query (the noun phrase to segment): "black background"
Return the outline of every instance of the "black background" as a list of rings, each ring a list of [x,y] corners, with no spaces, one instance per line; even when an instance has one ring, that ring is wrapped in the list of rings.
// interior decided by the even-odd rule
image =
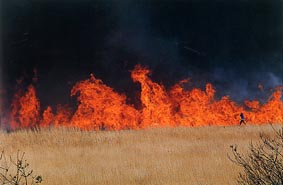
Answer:
[[[38,72],[38,81],[36,85],[38,92],[38,96],[43,106],[50,104],[66,103],[70,101],[69,92],[72,86],[79,80],[85,79],[92,73],[117,91],[128,95],[130,103],[135,103],[135,97],[139,90],[139,85],[132,82],[129,71],[133,69],[134,65],[140,63],[152,69],[152,80],[163,84],[168,88],[181,79],[191,77],[191,83],[185,88],[198,87],[204,88],[204,83],[211,82],[216,86],[217,96],[230,95],[233,100],[240,101],[247,98],[259,98],[263,101],[270,93],[269,89],[282,84],[283,75],[282,62],[282,4],[280,0],[257,1],[245,0],[234,1],[230,0],[217,0],[157,1],[127,0],[119,1],[97,0],[92,1],[82,0],[56,1],[38,0],[34,1],[20,0],[3,1],[1,6],[3,61],[3,77],[7,98],[12,96],[17,80],[24,76],[26,85],[32,82],[34,67]],[[265,93],[260,92],[257,86],[260,82],[265,88]]]

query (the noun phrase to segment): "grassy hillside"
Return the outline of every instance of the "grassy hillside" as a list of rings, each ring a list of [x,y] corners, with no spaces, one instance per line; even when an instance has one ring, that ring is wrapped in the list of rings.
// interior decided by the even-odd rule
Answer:
[[[230,145],[237,144],[239,151],[243,152],[248,149],[249,142],[259,140],[259,133],[263,132],[270,135],[274,134],[272,127],[268,125],[260,126],[253,126],[246,125],[242,126],[218,127],[180,128],[159,128],[135,131],[134,130],[116,131],[87,132],[70,129],[47,129],[36,132],[28,131],[21,131],[10,133],[0,132],[0,147],[5,150],[6,154],[15,156],[18,149],[22,151],[26,152],[26,158],[36,173],[43,176],[43,184],[61,185],[74,184],[78,185],[101,184],[142,184],[146,185],[151,184],[185,184],[199,185],[218,184],[234,184],[239,171],[239,167],[232,163],[227,157],[230,152]],[[278,128],[283,125],[277,124],[274,128]]]

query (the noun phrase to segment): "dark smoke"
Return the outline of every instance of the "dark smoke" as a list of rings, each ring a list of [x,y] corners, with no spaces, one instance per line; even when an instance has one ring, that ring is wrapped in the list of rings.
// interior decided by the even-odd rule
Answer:
[[[281,2],[277,0],[263,1],[242,1],[203,0],[175,1],[171,0],[159,1],[140,1],[136,0],[112,1],[89,0],[57,1],[34,1],[20,0],[3,2],[3,29],[4,79],[9,96],[11,99],[17,79],[25,75],[25,83],[29,85],[32,81],[34,67],[38,70],[38,81],[37,86],[39,98],[43,107],[48,104],[69,103],[73,101],[69,96],[70,89],[75,82],[87,78],[92,73],[119,92],[124,93],[129,97],[129,102],[134,104],[136,94],[139,90],[139,86],[131,81],[129,70],[133,69],[134,65],[140,63],[149,67],[153,72],[151,77],[155,81],[163,84],[168,88],[180,80],[186,78],[192,78],[186,88],[198,87],[203,88],[207,82],[214,84],[217,91],[217,98],[228,94],[232,99],[240,102],[246,99],[259,99],[264,102],[270,93],[270,89],[283,84],[282,51],[282,29]],[[258,88],[259,83],[263,85],[264,91]]]
[[[3,55],[2,50],[3,52],[2,43],[2,19],[0,18],[0,124],[1,122],[3,107],[3,93],[4,95],[3,89],[4,91],[3,86]],[[2,16],[2,1],[0,1],[0,16],[1,18]]]
[[[109,35],[105,46],[110,49],[110,53],[106,52],[106,56],[102,60],[106,68],[117,62],[121,62],[124,69],[132,68],[138,62],[149,66],[153,71],[153,79],[164,84],[168,87],[172,85],[182,78],[192,77],[193,85],[197,87],[204,87],[205,83],[210,82],[214,84],[218,92],[219,97],[228,95],[234,100],[240,102],[246,99],[259,99],[264,102],[271,93],[271,89],[282,84],[283,75],[282,74],[282,55],[280,44],[277,39],[282,40],[280,25],[282,25],[281,19],[279,14],[279,9],[275,7],[276,3],[275,0],[269,4],[269,11],[276,11],[274,12],[263,13],[265,4],[261,2],[255,3],[239,2],[239,4],[219,3],[211,3],[206,2],[202,4],[194,2],[186,3],[182,2],[174,3],[170,1],[159,2],[153,9],[152,4],[148,2],[125,1],[114,4],[111,10],[116,23]],[[209,20],[209,14],[219,11],[224,14],[229,12],[224,8],[231,8],[236,5],[235,10],[240,10],[240,13],[229,14],[227,20],[221,20],[221,15],[217,15],[215,19]],[[184,31],[192,34],[190,31],[195,32],[199,31],[200,34],[187,40],[182,37]],[[110,68],[110,79],[120,76],[119,72],[121,68]],[[183,29],[172,31],[172,27],[179,26],[177,22],[184,25],[191,20],[190,27],[183,27]],[[257,21],[262,21],[255,23],[245,20],[245,16],[252,17],[252,13],[259,14],[258,17],[253,17]],[[265,35],[266,42],[262,43],[260,36],[257,32],[256,28],[260,29]],[[193,10],[195,6],[201,11],[191,15],[187,15],[183,12]],[[274,22],[270,26],[265,28],[259,25],[267,21]],[[215,43],[210,43],[214,38],[201,39],[210,36],[216,36],[219,40]],[[239,24],[239,32],[234,24],[242,22],[243,25]],[[205,26],[200,26],[198,22],[204,20]],[[263,85],[263,90],[258,88],[259,84]],[[177,7],[181,9],[181,13],[176,11]],[[180,8],[181,4],[185,4],[184,9]],[[204,42],[207,41],[208,43],[199,44],[198,41]],[[254,10],[254,12],[245,12],[249,10]],[[194,26],[197,26],[199,30],[195,30]],[[244,38],[232,38],[235,36]],[[213,9],[209,13],[209,8]],[[226,23],[227,25],[217,25]],[[131,82],[126,82],[126,86]],[[243,46],[243,50],[239,49]],[[211,34],[211,31],[216,33]],[[248,46],[245,45],[247,41]]]

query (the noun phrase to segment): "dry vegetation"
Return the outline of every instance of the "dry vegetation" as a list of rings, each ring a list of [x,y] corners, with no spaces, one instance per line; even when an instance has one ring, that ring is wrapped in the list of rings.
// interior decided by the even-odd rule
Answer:
[[[36,173],[42,175],[43,179],[42,184],[62,185],[73,184],[79,185],[100,184],[143,184],[147,185],[152,184],[187,184],[197,185],[224,184],[235,184],[235,180],[238,174],[241,169],[230,161],[227,156],[230,152],[230,145],[236,144],[240,152],[247,150],[251,141],[256,142],[259,138],[259,132],[272,135],[275,133],[270,125],[260,126],[246,126],[214,127],[186,128],[159,128],[135,131],[131,130],[121,131],[115,131],[87,132],[71,129],[47,129],[36,132],[28,131],[21,131],[9,133],[0,132],[0,147],[5,150],[6,154],[16,155],[18,149],[26,153],[25,157],[29,162]],[[283,125],[277,124],[275,128],[281,127]]]

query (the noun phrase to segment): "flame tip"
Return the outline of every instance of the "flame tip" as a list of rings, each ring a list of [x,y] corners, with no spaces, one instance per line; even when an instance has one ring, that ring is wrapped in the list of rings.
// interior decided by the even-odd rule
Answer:
[[[141,86],[140,99],[141,104],[139,110],[132,105],[126,103],[127,97],[123,94],[117,93],[110,87],[104,84],[102,80],[98,79],[91,73],[89,78],[76,83],[71,90],[71,96],[76,96],[78,104],[74,111],[67,105],[62,105],[58,104],[55,109],[48,105],[40,116],[40,103],[36,95],[36,90],[33,84],[29,85],[25,91],[19,89],[15,94],[11,105],[10,120],[12,129],[23,128],[31,128],[37,126],[45,127],[50,126],[59,126],[74,127],[86,130],[110,130],[133,129],[147,128],[159,126],[189,126],[194,127],[208,125],[234,125],[239,124],[239,113],[243,113],[248,120],[248,123],[256,123],[260,124],[272,122],[283,123],[283,103],[281,99],[282,95],[283,86],[279,86],[275,88],[268,101],[264,104],[256,100],[245,100],[243,106],[239,106],[227,96],[223,96],[220,100],[215,100],[214,95],[216,91],[212,83],[207,83],[204,90],[194,88],[190,91],[186,90],[182,87],[182,83],[187,83],[190,79],[184,79],[177,83],[167,91],[163,85],[152,81],[148,76],[151,72],[147,67],[137,64],[131,72],[131,76],[134,82],[138,82]],[[0,109],[1,116],[3,114]]]

